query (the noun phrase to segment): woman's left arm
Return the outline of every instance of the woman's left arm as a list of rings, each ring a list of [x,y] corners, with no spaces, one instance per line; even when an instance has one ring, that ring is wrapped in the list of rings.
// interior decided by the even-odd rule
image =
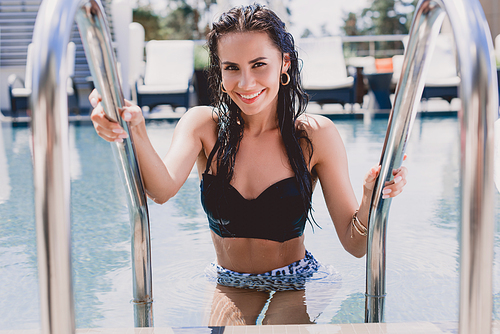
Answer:
[[[376,179],[380,170],[380,166],[372,167],[364,178],[363,189],[363,195],[359,206],[351,184],[349,176],[347,156],[343,142],[338,131],[333,122],[323,116],[308,115],[304,125],[313,145],[313,155],[311,161],[312,171],[319,179],[328,209],[330,215],[342,245],[348,252],[357,257],[365,256],[367,245],[367,237],[359,232],[364,232],[367,228],[371,198]],[[394,179],[386,184],[383,190],[384,198],[393,197],[401,193],[406,182],[407,169],[402,167],[393,171]],[[358,221],[352,224],[353,216],[356,211]]]

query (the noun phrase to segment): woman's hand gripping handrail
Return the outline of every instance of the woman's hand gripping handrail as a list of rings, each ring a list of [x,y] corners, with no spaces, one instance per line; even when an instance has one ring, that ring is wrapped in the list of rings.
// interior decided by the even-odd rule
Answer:
[[[112,143],[114,155],[119,163],[121,176],[128,193],[127,197],[131,224],[132,260],[134,304],[134,315],[136,327],[152,327],[152,276],[150,238],[150,229],[146,197],[133,142],[133,138],[127,123],[119,116],[119,111],[125,105],[110,34],[103,8],[98,0],[90,0],[83,4],[76,13],[76,19],[95,86],[102,97],[102,105],[107,117],[111,120],[119,123],[129,136],[120,143]]]
[[[68,75],[66,65],[66,46],[69,42],[71,29],[76,18],[94,82],[103,99],[103,108],[110,119],[119,122],[128,133],[127,124],[119,117],[118,110],[123,107],[124,101],[109,32],[102,6],[98,0],[43,0],[37,16],[33,37],[35,56],[33,70],[33,89],[31,100],[33,115],[32,125],[33,131],[35,197],[37,230],[42,328],[45,333],[74,333],[74,311],[71,272],[71,245],[69,237],[70,221],[69,214],[70,210],[68,128],[68,118],[66,84]],[[152,309],[152,285],[149,225],[147,203],[130,133],[129,138],[120,143],[112,144],[115,156],[120,162],[120,173],[125,184],[128,196],[132,235],[132,258],[135,325],[139,327],[153,326]]]
[[[493,58],[491,35],[480,3],[476,0],[420,0],[416,8],[402,70],[389,123],[381,159],[381,171],[373,194],[369,222],[367,262],[365,322],[382,322],[385,293],[385,238],[390,199],[381,200],[384,183],[392,178],[391,171],[401,164],[405,148],[424,87],[424,80],[430,57],[445,14],[449,17],[455,38],[461,76],[460,95],[463,107],[459,113],[461,133],[461,196],[462,202],[461,245],[460,306],[459,333],[490,333],[492,306],[491,298],[492,286],[493,239],[493,124],[498,114],[498,100],[495,64]]]

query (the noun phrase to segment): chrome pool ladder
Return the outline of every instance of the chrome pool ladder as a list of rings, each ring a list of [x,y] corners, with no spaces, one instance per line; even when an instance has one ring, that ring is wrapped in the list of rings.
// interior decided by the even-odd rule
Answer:
[[[392,170],[400,166],[422,94],[430,56],[433,51],[438,34],[447,13],[455,37],[461,80],[459,94],[462,104],[459,114],[460,123],[461,159],[460,163],[461,177],[460,279],[459,333],[479,334],[491,333],[492,307],[492,274],[493,258],[494,208],[493,197],[494,193],[493,170],[494,122],[498,116],[498,94],[496,72],[491,35],[483,10],[478,0],[420,0],[416,8],[405,54],[402,72],[396,91],[394,104],[389,119],[388,128],[380,163],[382,167],[373,196],[370,212],[367,261],[365,322],[382,322],[384,313],[385,285],[385,244],[388,215],[391,199],[381,200],[384,183],[392,179]]]
[[[108,27],[103,8],[99,0],[43,0],[36,19],[33,37],[33,44],[36,55],[33,68],[32,119],[34,162],[35,209],[37,237],[42,330],[43,334],[66,334],[75,332],[71,264],[69,153],[68,144],[68,117],[66,85],[67,78],[66,51],[73,24],[76,19],[95,86],[103,97],[102,104],[108,118],[117,122],[130,134],[122,143],[112,143],[113,152],[120,166],[119,170],[126,189],[131,223],[134,320],[136,327],[153,327],[151,254],[150,249],[150,230],[146,198],[133,144],[133,139],[126,123],[119,117],[118,110],[125,105]]]

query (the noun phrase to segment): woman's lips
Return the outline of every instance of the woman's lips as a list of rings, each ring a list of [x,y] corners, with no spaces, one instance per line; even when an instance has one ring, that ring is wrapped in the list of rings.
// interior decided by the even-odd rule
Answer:
[[[265,89],[264,89],[260,91],[252,94],[243,94],[237,93],[237,94],[244,102],[249,103],[253,103],[262,93]]]

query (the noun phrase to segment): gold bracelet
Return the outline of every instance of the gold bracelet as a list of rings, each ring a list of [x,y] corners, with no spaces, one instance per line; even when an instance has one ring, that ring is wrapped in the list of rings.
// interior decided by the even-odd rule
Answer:
[[[358,210],[356,210],[352,217],[351,222],[351,238],[353,238],[353,228],[362,236],[367,236],[367,229],[359,220],[357,216]]]

